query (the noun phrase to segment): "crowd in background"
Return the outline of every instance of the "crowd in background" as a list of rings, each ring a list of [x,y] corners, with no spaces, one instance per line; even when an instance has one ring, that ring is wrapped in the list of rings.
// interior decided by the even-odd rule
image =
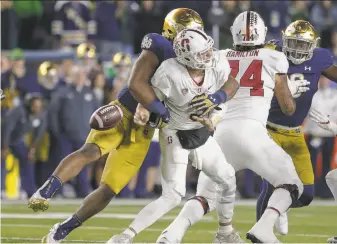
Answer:
[[[298,19],[310,20],[321,36],[320,46],[331,50],[337,58],[337,3],[329,1],[220,1],[218,6],[213,5],[211,1],[49,1],[32,0],[30,1],[1,1],[1,86],[7,98],[1,102],[1,170],[1,185],[3,191],[5,186],[5,176],[9,170],[4,162],[11,153],[16,158],[20,167],[21,188],[29,197],[44,182],[57,166],[61,159],[82,146],[90,129],[88,122],[91,115],[97,108],[115,99],[119,90],[126,84],[135,57],[140,51],[140,44],[144,35],[151,32],[160,33],[165,16],[172,9],[180,7],[192,8],[198,12],[204,20],[206,32],[212,34],[212,25],[218,25],[220,30],[219,48],[223,49],[232,47],[232,37],[229,29],[235,17],[241,12],[247,10],[254,10],[261,14],[268,27],[268,39],[276,39],[281,41],[281,31],[291,22]],[[152,197],[157,192],[156,183],[160,182],[157,169],[160,162],[158,139],[155,137],[140,172],[121,193],[121,197]],[[323,152],[322,175],[329,171],[335,139],[307,123],[308,144],[311,151],[313,164],[316,165],[319,152]],[[104,166],[103,162],[96,162],[83,170],[75,180],[71,182],[76,197],[85,197],[98,183]],[[247,169],[238,174],[239,188],[242,197],[249,198],[256,197],[259,191],[260,178]],[[26,58],[23,50],[36,50],[49,49],[75,52],[72,57],[53,61],[36,57],[33,61]],[[325,88],[334,91],[328,80],[322,78],[319,103],[327,104],[332,101],[325,97]],[[197,171],[191,168],[188,173],[188,189],[193,189],[196,185]],[[316,192],[321,197],[329,197],[325,183],[320,183]],[[69,195],[69,184],[59,192],[60,197]],[[327,113],[337,113],[337,107],[332,107]],[[318,176],[316,181],[321,182],[322,177]]]

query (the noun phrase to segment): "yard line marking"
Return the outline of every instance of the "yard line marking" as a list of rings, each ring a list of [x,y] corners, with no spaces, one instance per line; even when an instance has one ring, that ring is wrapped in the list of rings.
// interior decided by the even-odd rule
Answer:
[[[115,200],[111,201],[109,205],[131,206],[142,206],[146,205],[154,200],[155,199],[113,199]],[[52,205],[78,205],[82,203],[84,199],[53,199],[51,202]],[[336,204],[334,200],[315,200],[309,205],[312,206],[335,206]],[[236,200],[235,205],[238,206],[256,206],[256,200]],[[23,204],[27,205],[27,200],[2,200],[1,203],[2,205],[6,205]],[[181,202],[180,206],[183,206],[187,199]]]
[[[17,214],[13,213],[2,213],[1,216],[2,219],[59,219],[68,218],[70,214],[71,213],[57,212],[50,212],[48,213],[24,214],[24,213]],[[102,214],[98,214],[91,218],[102,218],[121,219],[132,219],[136,218],[137,214],[125,214],[109,213],[106,213]],[[177,217],[175,216],[165,216],[158,220],[173,220]],[[203,221],[214,222],[215,220],[210,216],[206,216],[201,220]]]
[[[1,237],[1,240],[15,240],[32,241],[40,241],[37,243],[41,243],[41,238],[28,238],[12,237]],[[106,242],[106,240],[96,241],[77,240],[70,240],[70,243],[78,243],[76,242],[81,243],[102,243]],[[66,241],[65,243],[67,243]]]
[[[49,212],[47,213],[26,214],[22,213],[18,214],[12,213],[5,213],[1,214],[1,219],[57,219],[65,219],[69,217],[70,213],[60,212]],[[107,213],[101,213],[91,218],[115,219],[133,219],[138,215],[134,214],[127,214]],[[331,226],[329,224],[321,223],[314,223],[308,222],[304,225],[308,226],[327,227]],[[252,220],[234,220],[234,223],[243,224],[249,224],[254,225],[256,221]],[[210,216],[205,216],[199,221],[206,222],[217,222],[217,219]],[[165,216],[157,221],[173,220],[177,217],[174,215]],[[294,214],[290,216],[297,217],[307,217],[306,215],[298,214]],[[304,224],[295,224],[290,222],[289,225],[292,226],[298,226]]]

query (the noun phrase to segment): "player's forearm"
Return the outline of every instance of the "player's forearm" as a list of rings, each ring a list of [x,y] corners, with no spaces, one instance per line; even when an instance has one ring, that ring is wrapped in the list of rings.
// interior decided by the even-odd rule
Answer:
[[[151,77],[155,71],[159,63],[158,58],[151,51],[143,50],[140,56],[139,56],[132,69],[128,84],[128,88],[135,99],[145,107],[147,107],[156,100],[156,96],[150,85],[150,81]]]
[[[295,112],[296,108],[296,103],[289,89],[287,82],[287,76],[285,75],[281,75],[281,74],[276,76],[275,88],[274,93],[275,91],[275,95],[283,113],[289,116],[290,116]]]
[[[231,76],[230,75],[227,81],[222,88],[222,89],[226,94],[227,96],[226,101],[228,101],[232,99],[235,95],[240,86],[236,79]]]

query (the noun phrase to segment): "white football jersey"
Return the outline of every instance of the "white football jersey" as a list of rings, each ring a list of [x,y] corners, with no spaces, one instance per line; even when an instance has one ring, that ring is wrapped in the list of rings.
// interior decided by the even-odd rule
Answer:
[[[218,55],[218,61],[215,67],[210,69],[206,69],[205,72],[204,80],[201,84],[197,84],[190,76],[186,68],[182,65],[174,58],[164,61],[156,71],[151,81],[152,85],[157,96],[160,100],[164,101],[170,113],[171,118],[167,126],[170,129],[184,130],[197,129],[202,127],[201,123],[190,120],[190,115],[196,112],[188,105],[194,97],[201,94],[213,94],[221,88],[228,79],[230,72],[230,66],[223,51],[216,51],[215,55]]]
[[[278,73],[286,74],[288,70],[289,64],[285,55],[281,52],[275,50],[264,48],[244,52],[229,50],[231,49],[224,50],[224,54],[228,60],[231,68],[231,75],[240,83],[240,87],[233,99],[227,102],[227,111],[223,119],[229,119],[244,118],[257,120],[261,122],[265,125],[268,117],[271,101],[274,94],[275,80],[275,75]]]

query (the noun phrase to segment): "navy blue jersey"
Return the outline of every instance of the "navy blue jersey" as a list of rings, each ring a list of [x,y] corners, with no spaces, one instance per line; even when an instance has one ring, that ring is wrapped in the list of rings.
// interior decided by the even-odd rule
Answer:
[[[289,61],[289,65],[288,76],[290,80],[304,79],[310,82],[310,90],[303,94],[299,97],[295,99],[296,101],[296,111],[292,116],[288,116],[283,113],[278,103],[276,98],[274,97],[271,103],[271,107],[268,119],[268,121],[279,125],[290,127],[294,127],[301,126],[309,111],[311,106],[312,100],[314,95],[318,89],[318,82],[320,78],[321,73],[333,64],[333,54],[326,49],[320,48],[316,48],[311,59],[302,63],[303,64],[296,65]]]
[[[141,48],[144,50],[148,50],[154,53],[157,57],[159,61],[159,63],[157,69],[159,67],[161,63],[167,59],[175,57],[175,54],[173,50],[172,43],[166,39],[166,38],[159,34],[155,33],[150,33],[145,36],[142,41]],[[118,96],[118,99],[130,112],[135,113],[137,106],[138,103],[131,94],[126,84],[119,92],[117,98]]]

